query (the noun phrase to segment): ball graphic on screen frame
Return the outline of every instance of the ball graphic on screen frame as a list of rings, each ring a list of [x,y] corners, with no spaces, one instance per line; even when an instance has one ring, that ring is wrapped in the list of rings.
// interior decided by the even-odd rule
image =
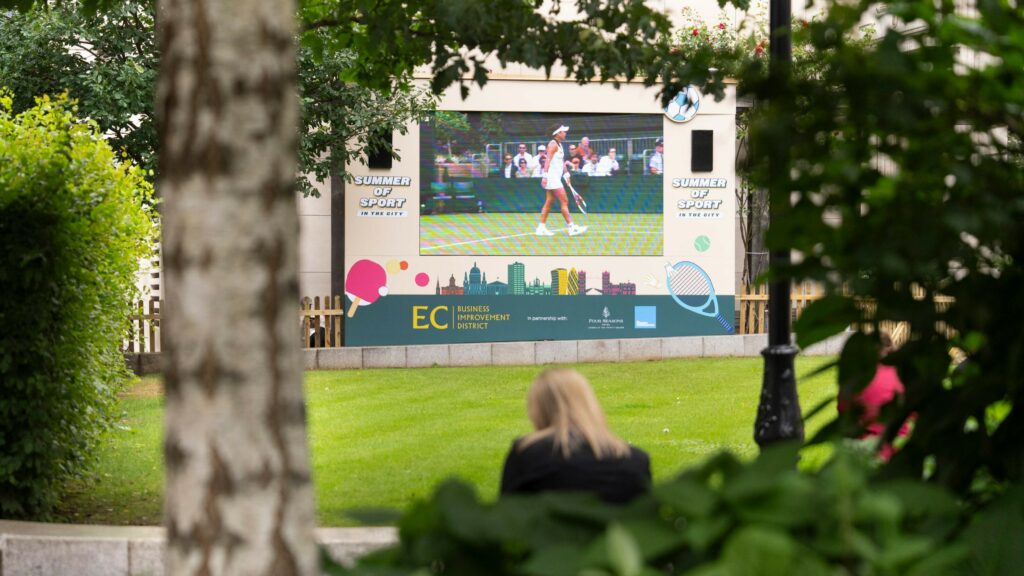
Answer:
[[[693,118],[698,112],[700,105],[700,94],[695,86],[690,85],[685,90],[678,93],[668,104],[664,109],[664,113],[671,121],[679,123],[687,122]]]

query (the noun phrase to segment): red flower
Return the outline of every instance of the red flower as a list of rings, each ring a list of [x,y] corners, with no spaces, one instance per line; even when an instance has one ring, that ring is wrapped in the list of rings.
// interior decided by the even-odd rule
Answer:
[[[755,49],[755,55],[759,56],[763,54],[764,50],[763,46],[759,44]]]
[[[802,28],[807,28],[809,24],[807,20],[802,20],[800,21]]]
[[[692,31],[692,36],[698,36],[699,34],[699,30],[696,28],[695,27]]]
[[[720,23],[718,27],[719,29],[724,30],[725,30],[726,26],[725,23]]]

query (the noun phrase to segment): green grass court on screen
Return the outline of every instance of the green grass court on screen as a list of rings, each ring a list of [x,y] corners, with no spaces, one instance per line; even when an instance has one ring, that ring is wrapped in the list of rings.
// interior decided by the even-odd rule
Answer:
[[[548,219],[548,226],[555,236],[538,236],[533,234],[538,222],[538,214],[446,214],[421,218],[421,255],[520,255],[543,256],[591,255],[612,256],[657,256],[663,254],[662,214],[573,214],[573,220],[577,225],[589,228],[584,234],[570,237],[567,232],[567,226],[559,213],[555,212]]]

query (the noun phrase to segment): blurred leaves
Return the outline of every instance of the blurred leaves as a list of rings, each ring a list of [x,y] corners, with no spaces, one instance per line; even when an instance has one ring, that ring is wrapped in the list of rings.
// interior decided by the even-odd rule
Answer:
[[[549,76],[559,64],[567,77],[583,84],[593,81],[618,85],[624,81],[637,81],[649,86],[658,85],[664,103],[689,83],[699,84],[718,97],[723,94],[725,70],[709,70],[713,54],[708,50],[684,56],[674,48],[674,33],[669,16],[642,0],[576,3],[577,16],[571,19],[558,18],[562,2],[557,1],[539,10],[540,4],[515,0],[498,0],[484,4],[474,0],[449,0],[445,2],[411,2],[355,0],[303,0],[299,12],[304,44],[318,47],[317,54],[350,51],[359,56],[348,78],[366,87],[390,92],[410,87],[413,74],[429,67],[431,92],[439,93],[456,84],[465,98],[471,85],[485,86],[491,71],[486,59],[493,56],[502,68],[514,63],[545,71]]]
[[[805,348],[845,330],[859,318],[858,310],[852,301],[838,294],[828,294],[822,298],[811,303],[802,313],[794,325],[794,330],[797,336],[799,346]]]
[[[972,557],[972,572],[980,576],[992,576],[1015,573],[1017,569],[1024,565],[1024,510],[1024,491],[1018,486],[973,519],[965,534],[965,540],[975,553]]]
[[[816,473],[799,472],[795,466],[797,444],[768,449],[754,461],[743,465],[724,453],[655,487],[652,493],[624,506],[609,506],[590,496],[560,493],[503,497],[493,504],[480,503],[470,487],[452,480],[439,487],[432,497],[413,506],[400,521],[401,543],[396,547],[376,553],[341,574],[415,574],[424,573],[555,576],[635,576],[659,574],[791,575],[874,574],[959,574],[979,554],[992,550],[1000,554],[1012,553],[989,540],[980,544],[991,522],[1022,522],[1024,509],[1010,506],[996,521],[980,517],[966,534],[960,531],[966,513],[947,490],[910,481],[881,483],[871,480],[871,457],[838,447],[833,460]]]
[[[801,255],[787,268],[772,269],[773,278],[824,283],[827,296],[804,312],[796,326],[801,345],[809,345],[852,324],[876,334],[882,321],[905,326],[903,347],[883,361],[896,367],[906,390],[904,403],[883,410],[890,439],[908,419],[915,425],[902,450],[881,472],[889,478],[928,478],[977,503],[993,499],[1009,484],[1023,482],[1024,394],[1024,328],[1009,319],[1023,316],[1024,262],[1024,173],[1021,169],[1024,93],[1024,12],[1002,1],[987,2],[974,13],[945,5],[908,0],[886,3],[880,29],[869,42],[857,41],[864,14],[873,9],[867,2],[833,4],[795,33],[794,45],[804,44],[815,54],[813,75],[794,64],[793,74],[766,76],[759,62],[749,62],[739,76],[739,90],[760,103],[750,125],[753,183],[770,191],[775,213],[767,240],[770,249],[793,250]],[[839,402],[848,401],[871,380],[878,362],[877,337],[854,333],[839,358]],[[789,169],[772,173],[761,150],[775,150],[785,140]],[[814,441],[857,432],[846,414],[823,430]],[[951,376],[951,355],[957,346],[969,355],[969,367]],[[1008,406],[999,424],[989,425],[990,406]]]

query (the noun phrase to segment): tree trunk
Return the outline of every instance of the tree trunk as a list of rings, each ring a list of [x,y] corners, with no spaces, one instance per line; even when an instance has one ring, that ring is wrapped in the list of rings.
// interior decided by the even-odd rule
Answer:
[[[297,220],[295,196],[297,117],[294,3],[275,0],[160,0],[158,34],[162,57],[157,96],[157,113],[160,129],[159,186],[164,198],[164,266],[167,295],[163,352],[166,358],[166,477],[167,575],[312,575],[318,572],[313,503],[302,388],[297,307]]]

